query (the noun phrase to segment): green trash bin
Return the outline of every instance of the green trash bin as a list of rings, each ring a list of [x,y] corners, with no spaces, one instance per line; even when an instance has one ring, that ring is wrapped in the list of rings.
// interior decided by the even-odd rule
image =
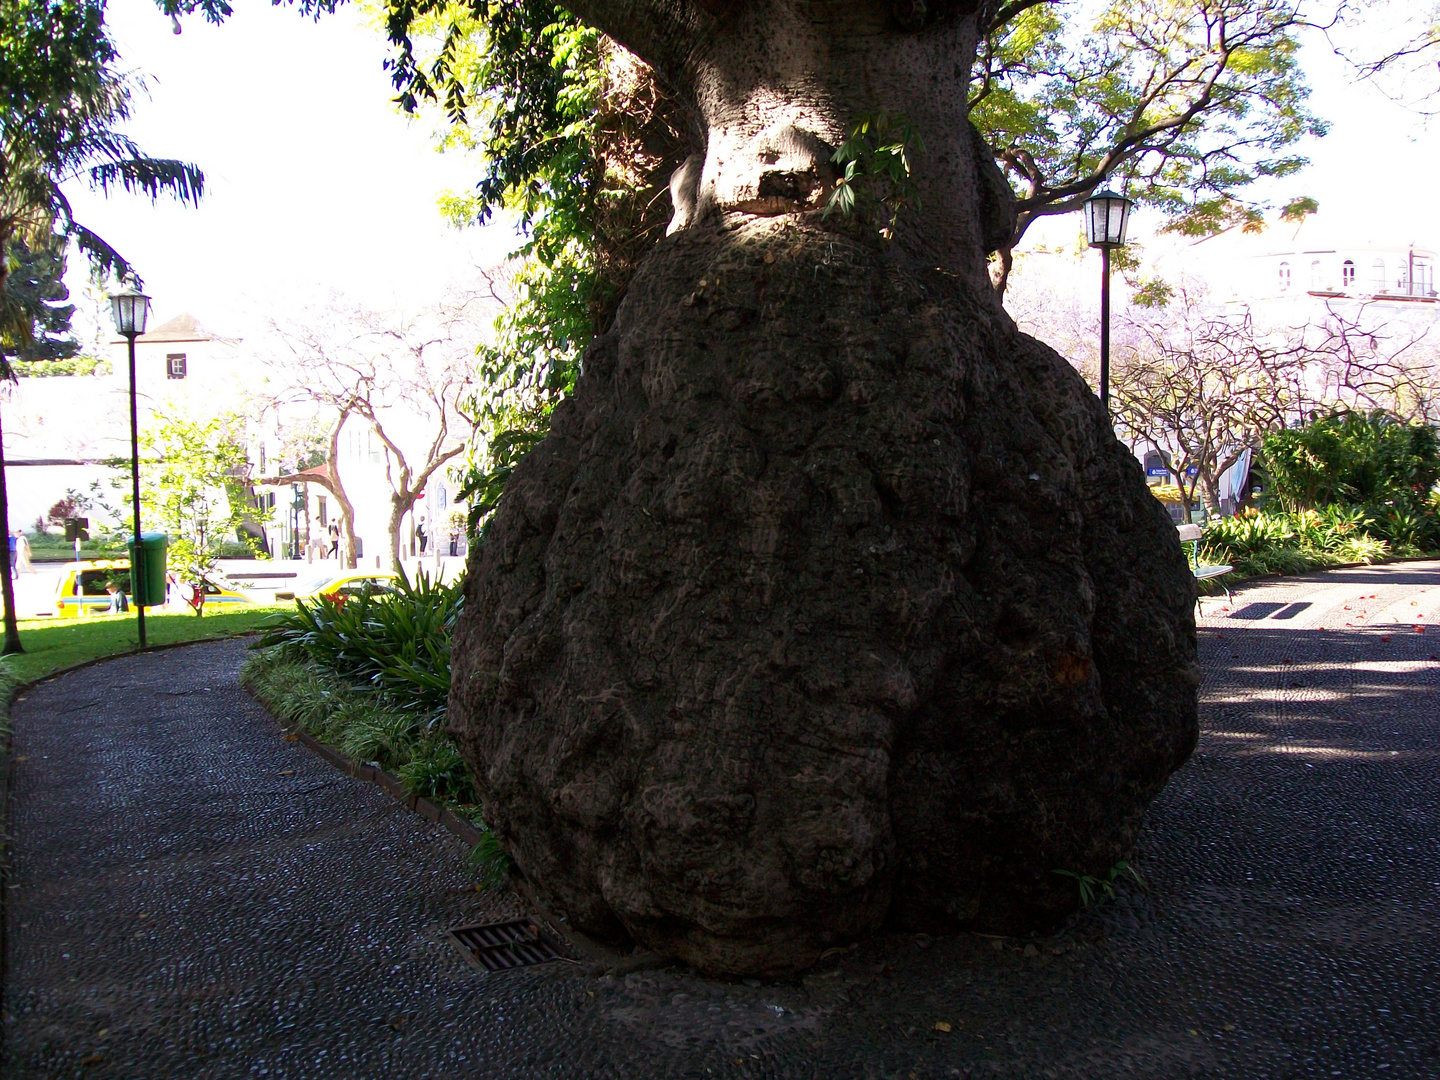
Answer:
[[[146,607],[163,606],[166,600],[166,581],[168,534],[149,532],[140,534],[140,552],[138,556],[133,538],[128,545],[132,570],[132,602]]]

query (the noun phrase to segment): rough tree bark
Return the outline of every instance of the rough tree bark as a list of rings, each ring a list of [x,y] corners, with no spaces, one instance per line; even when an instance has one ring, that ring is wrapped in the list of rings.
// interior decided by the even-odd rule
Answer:
[[[1052,871],[1105,874],[1133,843],[1143,811],[1196,742],[1193,586],[1172,525],[1081,379],[1058,354],[1017,332],[990,288],[984,259],[1014,227],[1009,192],[965,116],[965,86],[980,13],[973,2],[877,3],[858,0],[574,0],[573,10],[639,54],[692,106],[705,143],[675,176],[672,233],[642,264],[610,329],[590,348],[575,395],[557,409],[550,436],[519,465],[472,561],[453,653],[452,730],[473,766],[487,818],[537,892],[581,931],[616,940],[630,937],[714,973],[786,974],[810,965],[824,949],[885,927],[1018,931],[1055,924],[1077,905],[1074,882]],[[905,115],[926,143],[914,175],[921,208],[902,215],[892,243],[857,219],[822,218],[832,150],[858,114]]]

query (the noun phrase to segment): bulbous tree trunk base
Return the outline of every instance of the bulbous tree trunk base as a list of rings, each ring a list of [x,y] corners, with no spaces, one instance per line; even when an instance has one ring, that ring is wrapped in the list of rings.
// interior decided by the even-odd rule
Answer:
[[[453,655],[452,728],[477,775],[486,814],[525,877],[580,930],[611,940],[627,936],[709,973],[783,975],[811,965],[824,949],[890,926],[1011,932],[1053,926],[1077,906],[1076,883],[1055,870],[1103,875],[1132,844],[1145,809],[1197,740],[1193,584],[1171,523],[1080,377],[1052,350],[1020,334],[990,299],[940,271],[916,275],[871,243],[798,219],[732,217],[669,237],[639,270],[613,329],[591,349],[577,393],[556,411],[551,435],[517,468],[485,541],[475,548]]]

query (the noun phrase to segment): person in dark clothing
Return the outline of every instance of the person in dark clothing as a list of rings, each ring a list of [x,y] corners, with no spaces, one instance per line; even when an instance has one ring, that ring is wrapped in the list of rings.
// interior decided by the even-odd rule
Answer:
[[[338,558],[338,552],[340,540],[340,533],[337,525],[333,523],[328,526],[328,531],[330,539],[330,548],[328,557],[334,559]]]
[[[418,543],[419,553],[422,557],[426,552],[426,549],[428,537],[425,519],[421,518],[416,526],[416,536]]]
[[[107,614],[116,614],[127,613],[129,609],[128,599],[115,581],[108,581],[105,587],[110,600],[107,610]]]

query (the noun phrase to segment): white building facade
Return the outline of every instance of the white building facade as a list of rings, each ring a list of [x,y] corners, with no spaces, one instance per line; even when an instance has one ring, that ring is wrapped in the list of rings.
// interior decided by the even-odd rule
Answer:
[[[11,527],[31,530],[69,490],[87,496],[97,481],[107,502],[119,510],[124,495],[112,484],[120,474],[106,462],[130,456],[128,349],[124,338],[109,341],[107,366],[95,374],[22,378],[3,392],[3,425]],[[247,447],[251,483],[294,469],[295,462],[281,462],[281,430],[285,424],[310,417],[319,425],[327,421],[314,404],[275,405],[265,366],[248,353],[242,339],[213,332],[187,313],[163,322],[135,340],[137,403],[140,430],[155,425],[157,416],[182,416],[206,420],[226,414],[240,418],[237,434]],[[382,441],[363,417],[351,416],[340,431],[338,472],[355,512],[355,531],[362,566],[383,565],[388,558],[392,487],[386,470],[395,466]],[[252,506],[261,522],[251,531],[273,558],[315,558],[329,552],[329,528],[341,514],[337,499],[317,483],[255,485]],[[450,475],[458,456],[435,472],[401,522],[401,557],[419,556],[419,530],[427,535],[426,555],[443,554],[465,555],[464,530],[456,537],[452,526],[459,483]],[[397,408],[382,415],[387,431],[406,452],[427,442],[425,420]],[[104,517],[103,511],[92,510],[92,520]]]

